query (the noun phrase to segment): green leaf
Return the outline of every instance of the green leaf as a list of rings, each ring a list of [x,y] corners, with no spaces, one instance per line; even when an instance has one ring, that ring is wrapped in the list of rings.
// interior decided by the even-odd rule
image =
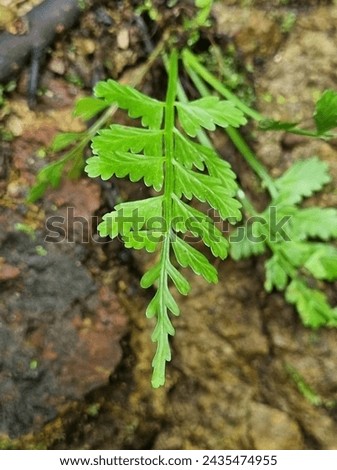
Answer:
[[[328,302],[325,294],[315,289],[311,289],[301,281],[296,279],[291,282],[287,288],[286,293],[286,300],[291,303],[295,304],[304,325],[309,327],[316,328],[323,326],[337,326],[337,317],[336,310],[331,308]]]
[[[292,266],[297,267],[295,268],[303,267],[312,254],[317,250],[317,246],[318,244],[306,242],[302,242],[288,241],[290,242],[283,243],[279,245],[282,252]]]
[[[314,114],[314,119],[316,124],[317,130],[319,134],[323,134],[332,129],[337,127],[337,92],[333,90],[326,90],[316,104],[316,108]]]
[[[89,120],[90,119],[109,106],[109,104],[103,100],[92,97],[85,97],[87,98],[82,98],[75,103],[74,113],[73,111],[74,116],[80,117],[85,120]]]
[[[159,130],[137,128],[113,124],[107,129],[100,130],[97,136],[93,139],[95,151],[98,155],[108,151],[112,152],[117,151],[130,151],[133,153],[139,153],[144,150],[145,155],[162,156],[162,140],[163,132]]]
[[[212,0],[195,0],[195,5],[199,8],[210,8],[212,4]]]
[[[218,279],[217,272],[215,268],[211,265],[205,256],[185,242],[176,236],[172,244],[175,255],[178,262],[181,266],[186,267],[190,267],[196,274],[201,275],[210,283],[217,283]]]
[[[166,362],[171,361],[171,353],[169,344],[168,335],[158,327],[158,324],[161,328],[161,323],[158,322],[154,333],[152,336],[152,341],[157,342],[157,347],[155,355],[152,362],[153,372],[151,382],[153,388],[158,388],[165,384],[165,376]]]
[[[111,151],[107,149],[106,153],[95,156],[88,159],[85,170],[91,178],[100,176],[104,181],[115,175],[120,178],[125,177],[127,174],[132,182],[138,181],[143,177],[146,186],[153,186],[156,191],[160,191],[163,183],[163,171],[164,157],[158,157],[146,156],[139,154],[135,154],[128,152]],[[95,140],[92,147],[96,153]]]
[[[198,147],[202,147],[194,143],[181,134],[176,128],[175,131],[175,159],[186,168],[191,170],[193,166],[200,170],[204,169],[203,159],[204,160],[203,156]]]
[[[99,224],[98,229],[101,237],[108,236],[113,239],[119,234],[126,235],[132,230],[139,232],[150,220],[161,218],[162,216],[162,196],[159,196],[138,201],[135,201],[118,204],[113,212],[108,213],[103,216],[103,221]]]
[[[279,130],[292,132],[291,131],[296,128],[299,122],[293,122],[277,121],[270,119],[264,119],[260,121],[259,122],[259,129],[264,131],[275,130],[279,131]]]
[[[256,256],[264,253],[266,249],[265,238],[259,233],[254,232],[254,225],[258,224],[256,221],[254,224],[248,223],[244,226],[238,227],[230,236],[230,255],[234,260],[238,260],[250,257],[251,256]]]
[[[179,131],[175,130],[175,157],[178,162],[183,165],[186,169],[191,170],[193,166],[202,171],[206,167],[210,176],[217,179],[219,184],[223,186],[226,190],[232,191],[232,195],[235,195],[237,190],[236,175],[231,169],[229,163],[225,161],[213,150],[204,146],[191,141],[183,136]]]
[[[179,293],[183,295],[187,295],[190,291],[191,288],[189,283],[183,275],[170,263],[169,262],[168,269],[168,273],[176,288],[179,292]]]
[[[163,233],[157,231],[141,230],[134,230],[136,231],[131,231],[126,234],[122,238],[126,248],[133,248],[138,250],[144,248],[150,253],[155,251],[158,245],[163,239]]]
[[[48,188],[49,185],[48,182],[42,181],[44,182],[36,182],[30,189],[26,198],[27,203],[33,203],[35,202],[42,197]]]
[[[223,188],[229,191],[233,196],[236,194],[238,187],[236,181],[236,175],[232,170],[230,164],[222,159],[219,155],[211,149],[207,148],[203,146],[197,146],[198,150],[202,156],[204,162],[211,177],[216,178]]]
[[[288,277],[286,271],[284,270],[277,254],[273,255],[265,264],[266,274],[266,280],[264,286],[267,292],[271,292],[274,286],[278,291],[284,290],[287,285],[288,281]]]
[[[214,96],[210,96],[186,103],[176,103],[179,121],[186,133],[192,137],[195,137],[202,127],[211,131],[215,130],[216,125],[225,128],[229,126],[236,127],[246,124],[246,120],[243,114],[231,101],[219,100],[219,98]]]
[[[70,164],[69,169],[67,173],[67,177],[70,179],[77,179],[81,177],[83,173],[85,165],[85,162],[83,158],[83,147],[79,146],[77,149],[75,146],[75,149],[71,149],[68,154],[69,156],[69,160],[68,158]]]
[[[160,298],[160,286],[159,288],[150,302],[146,310],[146,317],[148,318],[152,318],[156,316],[160,310],[161,307],[164,307],[164,305],[161,305]]]
[[[164,300],[166,307],[174,314],[172,315],[179,316],[180,314],[180,310],[178,305],[172,295],[167,285],[166,285],[164,289]]]
[[[143,275],[141,279],[140,284],[142,288],[148,288],[153,285],[156,282],[160,275],[161,267],[161,263],[159,262],[152,267]]]
[[[36,182],[31,189],[27,197],[27,202],[34,202],[43,196],[43,195],[49,186],[55,188],[59,186],[62,176],[66,162],[64,160],[60,160],[53,163],[49,164],[45,167],[38,173]]]
[[[153,371],[152,378],[152,385],[155,389],[165,384],[165,372],[166,362],[171,360],[171,354],[168,337],[169,335],[173,336],[175,331],[168,316],[168,309],[177,316],[179,313],[179,309],[166,284],[162,282],[160,273],[163,267],[165,268],[166,261],[163,258],[158,265],[159,267],[159,277],[158,290],[149,304],[145,314],[149,318],[156,317],[157,321],[156,326],[151,337],[152,341],[157,343],[157,347],[155,355],[152,362]],[[145,285],[151,285],[150,277],[154,282],[158,272],[157,266],[146,280]]]
[[[173,335],[174,334],[174,330],[170,321],[167,315],[167,308],[176,316],[180,315],[180,310],[169,289],[167,284],[162,285],[159,283],[158,289],[155,295],[149,304],[145,314],[149,318],[156,316],[158,317],[157,325],[152,335],[152,340],[156,341],[159,333],[161,333],[157,331],[158,323],[162,322],[161,316],[165,318],[165,327],[166,333]]]
[[[175,315],[179,315],[179,308],[170,292],[166,283],[162,282],[161,273],[165,270],[167,259],[162,259],[159,264],[159,274],[157,266],[153,271],[151,275],[145,280],[145,285],[151,285],[150,283],[159,277],[158,289],[150,303],[146,311],[146,316],[149,318],[156,317],[157,321],[156,326],[151,337],[152,341],[157,343],[157,347],[155,355],[152,362],[153,370],[152,381],[152,385],[155,389],[161,386],[165,383],[165,372],[166,362],[171,360],[171,354],[168,337],[170,335],[174,335],[175,331],[168,316],[168,309]]]
[[[190,201],[194,195],[200,202],[207,202],[213,208],[218,211],[222,219],[225,220],[228,218],[240,220],[242,216],[240,209],[241,205],[237,200],[232,197],[232,192],[220,186],[218,180],[212,177],[186,169],[178,163],[176,163],[176,189],[175,193],[179,198],[183,193]]]
[[[332,281],[337,280],[337,249],[333,246],[325,244],[319,244],[319,245],[312,255],[308,259],[304,265],[304,267],[310,271],[313,276],[317,279]]]
[[[174,335],[174,330],[170,321],[167,315],[167,309],[169,309],[174,315],[178,316],[180,312],[179,308],[168,288],[166,284],[163,286],[159,285],[158,290],[149,304],[147,308],[146,313],[147,318],[151,318],[157,315],[159,324],[162,321],[161,316],[165,318],[165,329],[168,334]],[[158,333],[158,322],[156,328],[154,331],[152,336],[152,340],[155,341],[157,337]]]
[[[176,231],[184,233],[189,232],[196,237],[200,237],[203,241],[211,250],[214,256],[224,259],[227,257],[229,243],[222,233],[214,224],[211,218],[199,211],[189,206],[175,196],[173,196],[174,210],[173,226]]]
[[[320,260],[322,267],[324,271],[321,275],[322,277],[324,274],[324,279],[326,279],[330,281],[334,281],[337,280],[337,259],[336,252],[333,256],[329,257],[322,257]]]
[[[180,272],[168,261],[166,265],[167,273],[174,283],[178,291],[183,295],[187,295],[190,290],[190,284]],[[159,279],[161,272],[162,266],[162,262],[158,262],[160,263],[155,264],[151,269],[144,274],[141,280],[141,285],[143,288],[147,288],[155,284],[155,282]]]
[[[159,129],[161,125],[163,116],[163,103],[147,96],[129,86],[123,85],[111,79],[110,80],[99,82],[95,87],[94,92],[97,97],[104,99],[106,103],[111,104],[116,103],[119,108],[127,110],[130,117],[142,119],[142,126],[154,129]]]
[[[310,207],[312,208],[301,209],[295,212],[291,219],[292,231],[298,240],[309,238],[319,238],[323,240],[327,240],[330,238],[337,238],[337,210],[332,208]]]
[[[275,205],[284,205],[297,204],[305,197],[310,197],[315,192],[321,190],[324,185],[330,182],[331,178],[328,172],[328,168],[327,164],[323,162],[316,157],[313,157],[306,160],[298,161],[293,164],[281,177],[275,180],[275,185],[279,192],[278,197],[273,200]]]
[[[53,152],[58,152],[69,146],[69,145],[74,143],[80,140],[84,135],[84,133],[78,132],[62,132],[57,134],[53,140],[51,145],[50,147]]]
[[[293,239],[295,239],[292,229],[291,223],[293,214],[297,212],[297,208],[294,206],[276,206],[272,203],[258,218],[255,224],[259,234],[263,236],[267,240],[272,243],[277,243],[289,242]]]

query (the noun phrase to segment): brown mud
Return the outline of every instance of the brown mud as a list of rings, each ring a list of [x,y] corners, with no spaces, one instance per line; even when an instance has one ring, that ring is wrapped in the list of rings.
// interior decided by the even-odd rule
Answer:
[[[143,314],[151,294],[139,288],[139,279],[152,256],[126,252],[119,242],[99,243],[95,231],[96,218],[116,200],[136,194],[141,197],[141,185],[120,184],[107,193],[106,188],[84,176],[76,181],[65,181],[59,189],[48,191],[41,202],[28,206],[23,201],[37,171],[45,164],[44,149],[58,131],[82,131],[85,125],[71,116],[74,100],[86,93],[97,79],[135,73],[148,54],[146,46],[159,32],[136,21],[132,2],[94,1],[73,31],[56,41],[42,71],[38,104],[34,110],[29,110],[25,96],[27,73],[20,74],[16,91],[7,95],[1,108],[0,187],[0,448],[97,449],[337,449],[337,331],[325,329],[314,331],[304,328],[294,310],[279,293],[268,294],[263,290],[264,274],[262,258],[239,262],[216,262],[220,279],[217,285],[209,286],[201,279],[186,272],[193,289],[188,298],[179,299],[182,315],[175,320],[176,334],[172,341],[173,361],[168,365],[166,387],[159,390],[151,389],[150,380],[153,346],[149,338],[153,327]],[[310,120],[314,98],[325,88],[336,88],[337,7],[332,2],[302,1],[233,1],[216,2],[214,33],[228,37],[236,46],[242,66],[250,68],[259,110],[273,118]],[[337,143],[315,142],[271,132],[250,136],[250,142],[273,175],[277,176],[297,158],[318,155],[329,164],[334,182],[314,201],[323,206],[337,207]],[[267,200],[257,179],[220,133],[216,139],[217,148],[232,164],[243,186],[257,205],[263,207]],[[57,243],[46,243],[46,219],[52,216],[67,218],[64,240]],[[157,83],[162,71],[157,63],[143,84],[143,90],[163,95]],[[316,406],[301,393],[291,373],[295,369],[315,392]],[[337,300],[336,284],[329,294],[335,305]],[[12,1],[13,16],[23,3]]]

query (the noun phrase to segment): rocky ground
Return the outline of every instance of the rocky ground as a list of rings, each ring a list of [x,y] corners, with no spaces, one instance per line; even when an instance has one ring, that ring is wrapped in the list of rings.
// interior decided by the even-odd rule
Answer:
[[[77,181],[66,180],[60,188],[48,191],[42,200],[28,206],[24,197],[38,170],[47,160],[45,149],[58,131],[80,131],[85,124],[72,117],[71,110],[76,98],[88,93],[97,78],[131,76],[148,55],[146,48],[148,33],[154,42],[160,33],[156,30],[145,31],[135,17],[131,2],[93,1],[74,29],[56,40],[42,70],[37,107],[29,110],[26,99],[27,70],[17,77],[16,90],[5,94],[0,113],[0,316],[0,448],[113,449],[336,449],[337,351],[336,330],[311,331],[303,327],[295,312],[278,293],[266,294],[263,289],[263,259],[218,263],[220,283],[211,288],[198,277],[190,275],[192,294],[180,301],[182,316],[175,321],[176,335],[172,341],[173,359],[169,366],[166,388],[152,390],[149,379],[153,346],[149,339],[152,326],[143,314],[150,295],[139,288],[139,278],[152,257],[127,253],[118,242],[99,243],[95,231],[97,220],[113,199],[127,197],[135,190],[139,198],[140,185],[117,185],[108,196],[105,188],[83,176]],[[273,118],[310,120],[313,99],[325,88],[336,88],[337,7],[333,2],[301,1],[228,1],[217,2],[214,8],[214,37],[226,37],[235,46],[242,70],[250,70],[248,81],[254,89],[259,110]],[[337,156],[336,143],[316,142],[271,133],[251,136],[251,143],[273,175],[278,175],[297,158],[318,155],[329,164],[334,181],[316,201],[323,206],[336,206]],[[266,200],[257,180],[225,139],[218,134],[216,142],[220,152],[231,162],[243,186],[257,205],[263,206]],[[12,23],[38,1],[0,0],[1,8],[6,8],[7,20],[0,23],[0,28],[10,30]],[[65,235],[58,243],[46,243],[46,219],[57,216]],[[143,89],[157,94],[162,70],[158,62],[142,84]],[[316,405],[300,392],[297,378],[301,376],[315,393]],[[337,301],[336,290],[330,294]],[[79,223],[81,217],[90,223]]]

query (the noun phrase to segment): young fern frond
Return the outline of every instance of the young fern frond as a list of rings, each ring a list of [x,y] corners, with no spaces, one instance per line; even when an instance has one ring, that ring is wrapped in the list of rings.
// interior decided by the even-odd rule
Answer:
[[[337,308],[330,307],[326,294],[310,285],[313,280],[337,281],[337,248],[331,244],[319,242],[317,240],[326,242],[337,238],[337,210],[333,208],[310,207],[306,208],[297,207],[303,198],[311,196],[315,192],[320,190],[331,178],[326,164],[314,157],[293,164],[282,176],[275,180],[275,185],[278,191],[277,197],[273,198],[269,207],[262,213],[258,215],[257,221],[240,228],[231,237],[231,254],[234,259],[239,259],[261,254],[269,247],[273,255],[265,263],[266,274],[265,287],[266,291],[271,292],[274,288],[279,291],[285,291],[285,297],[288,302],[295,305],[304,325],[314,328],[322,326],[337,327]]]
[[[145,184],[161,194],[144,200],[128,202],[117,205],[114,211],[105,215],[98,228],[101,235],[113,238],[120,236],[126,247],[159,252],[158,261],[141,279],[141,286],[145,288],[156,286],[156,292],[146,311],[147,318],[156,317],[156,325],[151,339],[158,344],[153,361],[152,385],[157,388],[165,383],[165,365],[171,358],[169,336],[175,335],[169,314],[179,315],[180,309],[170,290],[171,282],[180,294],[187,295],[190,289],[188,281],[175,265],[188,267],[211,283],[217,282],[217,271],[204,255],[178,236],[188,232],[200,238],[214,255],[223,259],[227,256],[228,242],[209,216],[190,206],[183,199],[191,200],[195,198],[206,203],[218,212],[223,220],[230,218],[231,222],[241,220],[240,204],[235,198],[237,187],[234,174],[227,163],[222,161],[214,151],[191,140],[201,128],[213,130],[217,124],[222,127],[242,125],[246,123],[243,113],[230,102],[211,97],[206,100],[197,100],[188,104],[176,102],[178,70],[178,53],[174,51],[170,55],[168,86],[165,103],[152,99],[133,89],[110,80],[98,84],[95,89],[96,98],[110,105],[114,103],[128,111],[130,117],[141,118],[142,128],[114,125],[99,132],[92,142],[93,156],[88,159],[86,169],[89,176],[107,179],[114,175],[118,177],[128,176],[132,182],[143,179]]]

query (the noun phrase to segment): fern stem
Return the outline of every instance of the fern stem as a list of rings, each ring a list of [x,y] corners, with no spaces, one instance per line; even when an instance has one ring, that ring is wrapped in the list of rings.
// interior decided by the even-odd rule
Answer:
[[[277,197],[277,190],[275,186],[273,178],[269,174],[267,170],[261,162],[257,158],[240,134],[235,128],[229,126],[225,129],[232,142],[242,155],[253,170],[259,177],[263,183],[263,184],[268,190],[272,198]],[[201,96],[208,96],[210,95],[209,91],[205,85],[202,80],[194,71],[187,67],[187,71],[190,77]],[[232,102],[236,104],[236,100]]]
[[[265,167],[258,161],[255,155],[244,140],[238,131],[232,127],[229,126],[226,130],[227,133],[233,143],[245,159],[246,161],[259,177],[269,192],[271,197],[274,198],[277,196],[278,192],[275,186],[273,178],[269,174]]]
[[[170,261],[171,229],[172,221],[172,195],[174,191],[174,167],[173,163],[174,155],[174,133],[175,111],[174,105],[177,91],[178,69],[178,54],[176,50],[172,50],[168,65],[168,84],[165,108],[164,136],[165,160],[165,179],[163,201],[163,215],[165,222],[165,234],[162,246],[161,257],[161,265],[158,289],[160,296],[159,307],[157,315],[157,328],[159,332],[157,343],[157,354],[159,359],[153,361],[152,387],[156,388],[165,384],[165,362],[170,359],[163,355],[168,338],[167,324],[168,310],[165,302],[165,298],[168,282],[168,268]]]
[[[166,98],[165,115],[165,123],[164,127],[165,133],[165,138],[164,142],[165,146],[165,176],[164,199],[164,215],[167,227],[169,227],[172,216],[172,202],[171,197],[174,187],[174,168],[173,164],[174,152],[174,127],[175,111],[174,104],[177,91],[178,69],[178,55],[176,50],[173,50],[170,56],[168,72],[168,86]]]
[[[255,110],[251,108],[244,103],[235,95],[231,92],[211,73],[202,65],[200,63],[196,56],[188,49],[184,49],[182,56],[186,70],[193,70],[207,82],[213,88],[221,95],[227,99],[233,102],[243,113],[257,121],[261,121],[265,118]]]

